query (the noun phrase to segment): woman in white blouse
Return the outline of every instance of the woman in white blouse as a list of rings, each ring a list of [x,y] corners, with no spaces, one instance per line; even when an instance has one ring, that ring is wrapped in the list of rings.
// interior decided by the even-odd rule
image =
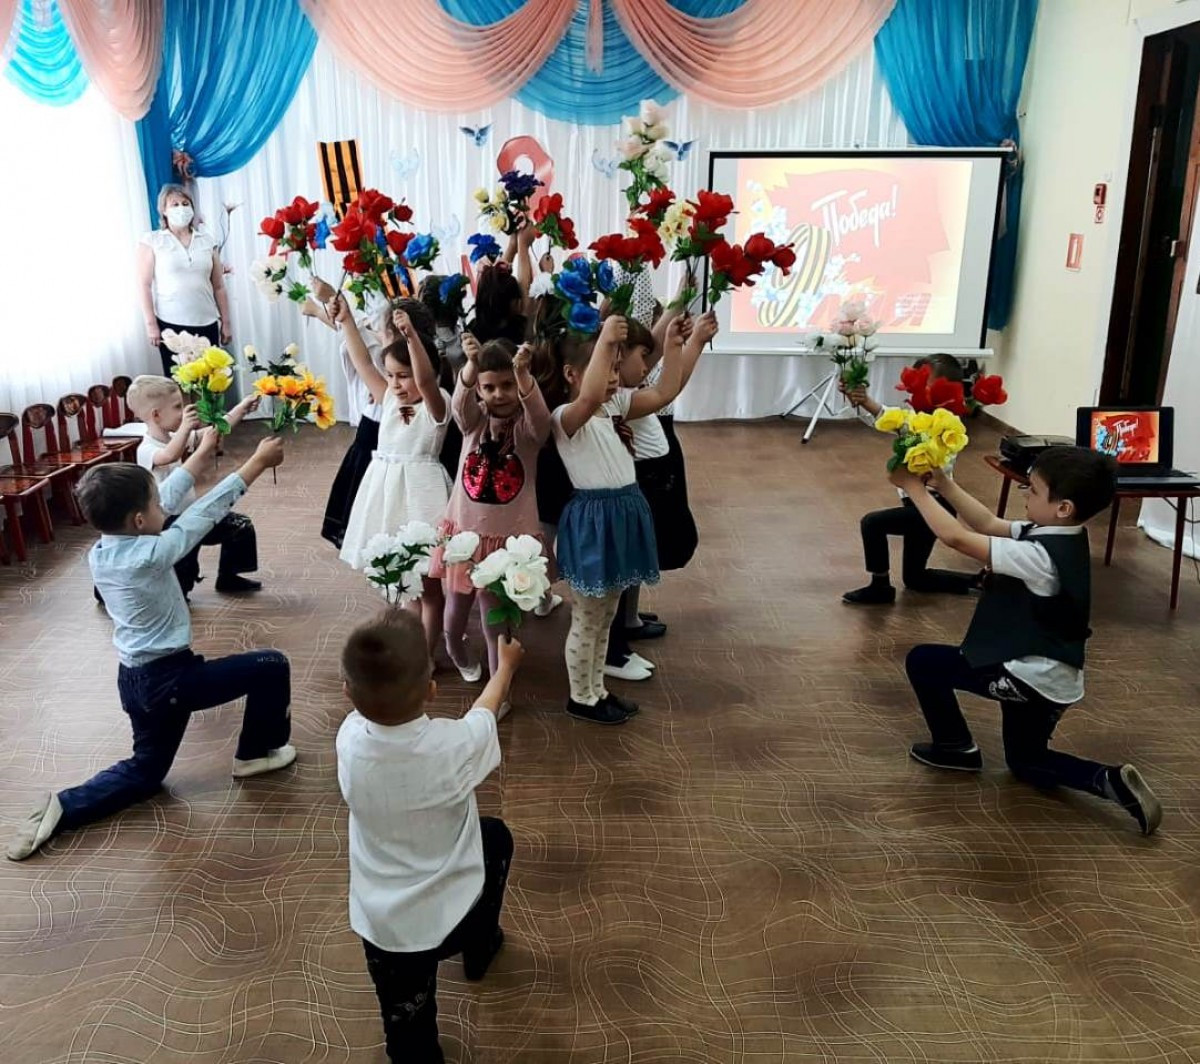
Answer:
[[[140,296],[149,342],[160,349],[165,374],[169,376],[173,363],[172,354],[162,343],[162,331],[169,329],[206,337],[213,344],[228,345],[233,337],[223,270],[216,243],[211,235],[195,227],[193,203],[187,190],[181,185],[165,184],[158,195],[157,209],[162,227],[141,237],[137,250]]]

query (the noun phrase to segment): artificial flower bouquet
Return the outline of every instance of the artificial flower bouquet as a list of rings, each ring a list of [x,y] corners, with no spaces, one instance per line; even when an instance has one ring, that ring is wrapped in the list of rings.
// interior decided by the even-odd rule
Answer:
[[[502,252],[498,243],[491,234],[477,233],[468,238],[467,243],[471,249],[469,256],[471,264],[477,264],[481,259],[493,263],[501,257]]]
[[[631,175],[632,183],[624,190],[631,212],[637,209],[643,195],[666,187],[668,173],[666,165],[675,158],[675,153],[663,143],[669,133],[662,110],[653,99],[641,102],[639,116],[624,118],[626,136],[617,146],[623,160],[617,166]]]
[[[578,247],[579,243],[575,233],[573,220],[563,214],[563,201],[560,193],[543,196],[534,210],[533,223],[537,232],[548,237],[551,246],[570,251]]]
[[[260,222],[260,233],[271,239],[268,255],[251,265],[251,276],[256,286],[269,302],[275,302],[285,293],[291,301],[302,302],[309,296],[309,285],[290,274],[289,256],[295,255],[299,265],[311,275],[313,267],[312,252],[325,248],[331,229],[324,215],[317,216],[321,206],[298,195],[290,204],[280,208]]]
[[[912,474],[922,476],[945,467],[968,443],[969,439],[961,418],[943,406],[929,412],[922,412],[900,408],[887,408],[876,421],[875,429],[896,434],[892,453],[887,464],[888,473],[892,472],[902,465]]]
[[[270,430],[277,433],[286,428],[298,433],[301,423],[311,420],[322,430],[327,430],[336,423],[333,399],[327,392],[324,379],[312,375],[308,368],[293,362],[289,365],[271,364],[277,372],[267,372],[259,366],[258,371],[264,373],[255,382],[255,390],[258,396],[272,399]]]
[[[552,295],[560,302],[564,321],[569,332],[584,339],[594,336],[600,328],[601,320],[596,304],[601,295],[615,300],[619,289],[612,264],[608,261],[592,262],[581,255],[567,259],[559,273],[550,276],[549,285],[539,276],[536,289],[531,285],[531,295]],[[628,302],[632,295],[633,283],[628,283],[624,301]]]
[[[447,312],[457,320],[461,320],[466,314],[464,305],[469,288],[468,278],[459,271],[443,278],[438,285],[436,292],[436,301],[439,309]]]
[[[653,220],[635,213],[627,220],[631,235],[615,233],[604,236],[589,245],[602,265],[606,262],[616,262],[622,269],[621,283],[605,293],[609,299],[612,312],[622,316],[628,316],[633,296],[636,278],[648,264],[657,267],[666,255],[666,250]]]
[[[1003,404],[1008,398],[1002,379],[999,375],[978,374],[969,381],[970,390],[968,394],[963,382],[933,377],[930,365],[904,368],[897,389],[908,394],[907,403],[917,412],[930,412],[940,408],[945,408],[962,417],[979,410],[986,406]]]
[[[509,633],[520,626],[524,613],[529,612],[539,605],[550,586],[548,574],[548,560],[542,551],[542,543],[533,536],[523,535],[507,538],[504,548],[494,551],[473,567],[470,578],[473,585],[478,589],[488,591],[499,603],[488,611],[486,619],[488,625],[495,627],[504,625]]]
[[[485,188],[478,188],[473,196],[479,208],[480,217],[484,218],[494,233],[512,234],[516,232],[529,215],[529,201],[536,190],[544,183],[534,176],[517,170],[503,172],[491,195]]]
[[[368,291],[387,296],[386,277],[401,274],[408,269],[429,269],[441,250],[435,236],[409,232],[399,227],[411,222],[414,213],[410,207],[372,189],[366,189],[351,203],[342,219],[331,231],[333,249],[344,253],[342,286],[353,295],[358,309],[364,308]]]
[[[790,244],[777,244],[764,234],[755,232],[742,245],[729,243],[721,237],[708,250],[710,270],[707,300],[710,309],[719,302],[724,293],[734,288],[754,283],[754,278],[763,274],[768,266],[778,269],[785,278],[796,261],[796,255]]]
[[[881,323],[868,317],[866,303],[861,301],[850,301],[842,303],[832,329],[829,333],[819,333],[809,338],[810,347],[829,351],[840,376],[842,387],[847,393],[865,388],[869,379],[869,364],[878,345],[877,333]]]
[[[172,369],[172,376],[182,392],[192,398],[197,415],[202,424],[214,426],[221,435],[227,435],[231,430],[226,414],[224,394],[233,382],[233,358],[222,349],[214,346],[207,346],[204,350],[188,360],[180,362]],[[177,334],[185,337],[190,334]]]
[[[437,531],[426,522],[412,521],[402,526],[394,534],[380,533],[370,538],[360,555],[360,563],[369,582],[380,590],[390,604],[405,605],[420,598],[423,593],[423,579],[429,572],[432,553],[439,545],[443,546],[446,563],[451,564],[469,561],[478,547],[479,536],[472,532],[460,533],[444,541]]]

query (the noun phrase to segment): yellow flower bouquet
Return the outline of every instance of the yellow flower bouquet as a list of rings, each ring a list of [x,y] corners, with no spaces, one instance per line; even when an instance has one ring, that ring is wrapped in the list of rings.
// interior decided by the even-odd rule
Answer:
[[[327,391],[324,379],[316,377],[304,366],[296,366],[296,374],[278,375],[267,374],[255,381],[255,390],[259,396],[272,398],[271,431],[278,432],[289,426],[294,433],[299,431],[300,424],[311,419],[322,431],[336,423],[333,400]]]
[[[233,358],[225,351],[217,347],[208,347],[195,359],[176,365],[172,371],[172,376],[183,392],[194,400],[195,409],[201,423],[215,427],[224,436],[231,431],[226,415],[224,394],[233,382]]]
[[[943,408],[927,413],[899,408],[888,408],[876,419],[875,428],[879,431],[896,435],[891,456],[886,469],[891,473],[903,464],[915,476],[922,476],[946,466],[952,457],[961,451],[970,442],[963,423],[958,416]]]

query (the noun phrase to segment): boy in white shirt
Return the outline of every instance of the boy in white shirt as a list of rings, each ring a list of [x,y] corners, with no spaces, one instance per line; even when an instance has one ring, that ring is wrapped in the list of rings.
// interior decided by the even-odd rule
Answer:
[[[1001,703],[1005,758],[1014,776],[1040,787],[1067,786],[1120,804],[1138,823],[1143,834],[1153,834],[1161,819],[1161,807],[1134,765],[1102,765],[1047,747],[1061,715],[1082,697],[1086,639],[1090,636],[1090,554],[1085,522],[1111,505],[1116,485],[1115,463],[1104,456],[1080,447],[1055,447],[1043,452],[1032,469],[1026,501],[1028,522],[1009,522],[998,517],[939,470],[925,481],[899,467],[890,480],[905,491],[939,541],[988,567],[981,598],[961,646],[919,645],[908,654],[905,667],[933,739],[911,746],[913,759],[938,768],[979,771],[983,761],[954,694],[963,691]],[[957,521],[933,497],[936,490],[957,512]]]
[[[342,653],[344,692],[355,707],[340,727],[336,741],[339,785],[349,809],[350,925],[361,938],[381,1009],[389,1059],[414,1064],[443,1061],[436,1025],[436,984],[438,961],[461,952],[466,979],[481,980],[504,940],[499,920],[513,847],[511,832],[499,818],[479,817],[474,791],[501,762],[495,713],[505,700],[524,651],[519,642],[500,637],[499,666],[472,709],[460,719],[429,718],[424,705],[437,694],[425,636],[419,617],[396,609],[353,631]]]
[[[192,406],[185,406],[182,392],[173,380],[162,376],[140,375],[131,383],[127,398],[129,408],[146,424],[146,433],[137,450],[137,464],[150,471],[160,485],[185,459],[193,433],[200,425]],[[256,533],[250,517],[231,511],[209,532],[195,549],[177,564],[175,571],[186,599],[200,578],[199,550],[202,545],[219,545],[221,549],[215,589],[223,593],[255,592],[261,588],[261,583],[241,575],[258,569]],[[258,405],[258,397],[252,395],[239,402],[226,416],[232,429]],[[194,490],[182,503],[180,509],[167,515],[173,518],[195,500]]]

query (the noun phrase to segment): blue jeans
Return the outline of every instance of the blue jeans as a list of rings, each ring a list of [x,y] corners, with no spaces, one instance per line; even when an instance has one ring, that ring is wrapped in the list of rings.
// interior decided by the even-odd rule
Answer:
[[[187,649],[139,667],[119,666],[118,685],[123,710],[131,718],[133,755],[99,773],[86,782],[58,793],[63,812],[59,830],[75,828],[110,815],[156,794],[170,769],[192,713],[246,697],[236,757],[246,760],[265,756],[269,750],[285,745],[290,737],[290,665],[285,655],[275,650],[260,650],[209,661]]]
[[[906,658],[906,670],[935,744],[966,747],[974,741],[955,694],[958,690],[1000,703],[1002,715],[1002,732],[1006,762],[1013,776],[1039,787],[1050,788],[1058,785],[1105,797],[1104,782],[1108,766],[1048,748],[1048,743],[1067,705],[1051,702],[1007,673],[1001,665],[972,668],[958,647],[942,645],[920,645],[913,648]]]

